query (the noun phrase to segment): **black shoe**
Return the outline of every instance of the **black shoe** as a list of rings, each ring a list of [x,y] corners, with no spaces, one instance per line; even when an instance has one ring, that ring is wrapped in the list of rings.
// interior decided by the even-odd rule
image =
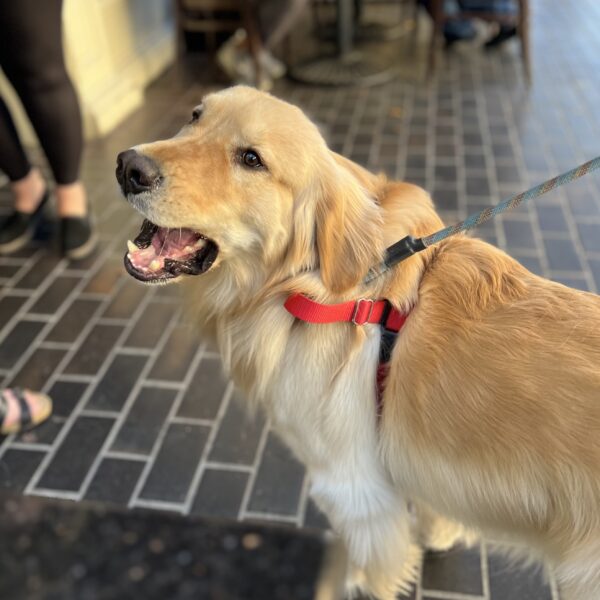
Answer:
[[[509,26],[501,25],[499,32],[484,44],[485,49],[492,49],[497,47],[516,35],[517,31],[516,26]]]
[[[92,253],[96,246],[97,242],[97,237],[92,227],[90,219],[87,217],[60,217],[60,235],[61,253],[68,258],[78,260],[85,258]]]
[[[46,190],[37,208],[31,213],[26,213],[15,210],[0,222],[0,254],[10,254],[15,252],[26,246],[35,236],[36,230],[42,219],[45,206],[49,197],[49,192]]]

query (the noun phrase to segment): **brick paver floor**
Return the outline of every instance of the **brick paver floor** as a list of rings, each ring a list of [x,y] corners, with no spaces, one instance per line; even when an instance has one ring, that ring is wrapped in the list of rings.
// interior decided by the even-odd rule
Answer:
[[[140,219],[119,196],[113,174],[116,152],[138,143],[172,135],[188,119],[192,106],[215,85],[197,78],[207,68],[203,61],[191,68],[173,68],[148,90],[145,105],[105,139],[88,145],[82,170],[103,242],[97,255],[73,265],[37,245],[0,260],[0,373],[3,385],[25,385],[49,392],[56,399],[54,416],[33,432],[0,440],[0,487],[29,494],[77,500],[86,499],[214,517],[269,520],[299,526],[324,526],[324,521],[308,499],[304,470],[272,434],[262,416],[248,421],[231,384],[221,375],[219,359],[212,348],[194,338],[180,315],[177,288],[144,288],[132,280],[121,267],[125,241],[135,232]],[[320,89],[282,82],[274,92],[302,107],[321,124],[333,149],[370,168],[421,184],[432,193],[439,210],[449,222],[600,154],[600,4],[595,0],[536,0],[533,4],[534,85],[528,92],[523,82],[515,46],[492,54],[468,46],[446,53],[437,78],[429,86],[421,81],[422,54],[397,53],[404,63],[403,76],[383,86],[366,89]],[[507,250],[532,271],[575,287],[596,292],[600,289],[600,176],[589,176],[481,228],[477,234]],[[557,600],[556,591],[544,586],[536,572],[517,570],[485,544],[470,551],[457,550],[427,559],[415,598],[423,600]],[[1,208],[7,212],[10,199],[7,187],[0,189]]]

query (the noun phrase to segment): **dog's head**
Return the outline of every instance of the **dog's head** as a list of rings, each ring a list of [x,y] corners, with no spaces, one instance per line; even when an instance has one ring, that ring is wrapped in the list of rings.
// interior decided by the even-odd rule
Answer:
[[[128,247],[125,264],[129,274],[146,283],[171,282],[187,276],[215,277],[228,271],[240,286],[246,281],[272,278],[278,272],[285,278],[309,269],[318,272],[325,289],[337,294],[357,285],[370,266],[380,260],[383,251],[378,204],[365,188],[359,173],[328,149],[318,130],[299,109],[267,94],[245,87],[235,87],[208,96],[194,109],[191,120],[171,139],[138,146],[119,154],[116,175],[125,197],[145,218],[140,234]]]

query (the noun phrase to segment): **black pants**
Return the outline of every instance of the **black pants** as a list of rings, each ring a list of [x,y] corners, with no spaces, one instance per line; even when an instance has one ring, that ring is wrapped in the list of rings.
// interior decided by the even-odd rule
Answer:
[[[68,184],[77,181],[82,148],[82,131],[80,110],[76,94],[65,68],[62,44],[62,0],[0,0],[0,66],[18,94],[38,137],[52,170],[55,180],[59,184]],[[13,182],[27,175],[31,167],[17,134],[15,126],[4,101],[0,97],[0,168]]]

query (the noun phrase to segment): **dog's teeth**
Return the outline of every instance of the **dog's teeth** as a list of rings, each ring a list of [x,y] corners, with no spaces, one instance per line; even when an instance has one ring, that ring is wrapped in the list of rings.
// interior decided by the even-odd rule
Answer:
[[[155,271],[159,270],[161,265],[160,266],[160,261],[157,259],[156,259],[152,261],[149,266],[150,270]]]
[[[127,247],[129,252],[132,253],[136,252],[138,249],[136,245],[130,240],[128,240],[127,243]]]
[[[206,244],[206,240],[202,238],[201,238],[197,240],[194,245],[195,248],[202,248]]]
[[[191,246],[188,245],[183,249],[184,253],[190,253],[194,251],[194,248]]]

